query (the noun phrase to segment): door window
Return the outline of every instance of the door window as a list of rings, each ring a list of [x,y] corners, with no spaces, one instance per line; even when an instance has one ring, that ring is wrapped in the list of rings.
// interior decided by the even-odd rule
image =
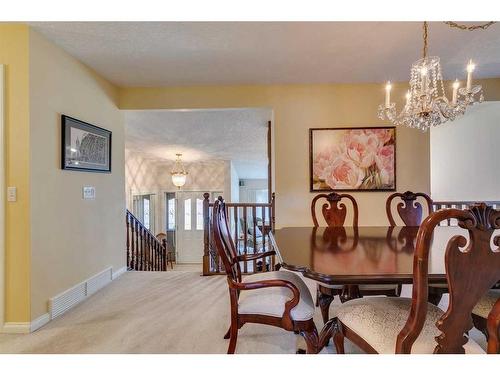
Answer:
[[[191,230],[191,200],[190,198],[184,200],[184,230]]]
[[[176,223],[175,224],[176,218],[175,201],[175,197],[173,197],[167,199],[167,231],[174,231]]]
[[[196,201],[196,229],[198,230],[202,230],[204,229],[203,220],[203,200],[197,198]]]

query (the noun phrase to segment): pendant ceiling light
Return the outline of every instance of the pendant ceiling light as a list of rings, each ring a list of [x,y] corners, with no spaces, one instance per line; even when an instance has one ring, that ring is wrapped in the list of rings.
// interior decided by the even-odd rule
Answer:
[[[176,153],[176,159],[174,167],[172,171],[171,172],[172,183],[179,189],[183,186],[184,186],[186,182],[186,178],[188,173],[185,169],[181,159],[182,155],[182,154],[178,153],[177,155]]]
[[[478,102],[482,102],[484,98],[481,85],[473,85],[472,74],[476,66],[470,59],[466,69],[467,73],[466,85],[462,88],[459,81],[455,80],[452,85],[452,100],[446,96],[439,56],[427,56],[428,24],[423,22],[423,57],[412,65],[410,74],[409,89],[406,94],[406,104],[399,114],[395,104],[391,102],[391,83],[387,82],[385,89],[385,103],[379,106],[378,117],[383,120],[388,120],[397,125],[401,125],[426,131],[430,128],[454,119],[464,114],[468,106]],[[453,22],[445,22],[450,26],[465,30],[485,29],[495,22],[489,22],[483,25],[470,26],[460,25]]]

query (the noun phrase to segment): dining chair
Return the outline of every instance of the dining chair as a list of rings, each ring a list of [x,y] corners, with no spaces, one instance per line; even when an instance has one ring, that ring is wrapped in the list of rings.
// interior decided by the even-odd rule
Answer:
[[[323,283],[317,283],[317,291],[316,306],[320,306],[321,314],[325,324],[329,319],[329,308],[336,295],[338,295],[342,303],[350,299],[365,295],[391,295],[395,296],[399,295],[398,285],[364,285],[360,286],[356,285],[331,285]],[[328,227],[344,227],[347,215],[347,207],[343,200],[351,202],[353,219],[352,226],[356,230],[358,226],[358,219],[359,215],[357,202],[353,196],[349,194],[341,194],[334,192],[327,194],[323,193],[315,196],[311,203],[311,213],[314,227],[319,227],[319,223],[316,213],[316,204],[321,198],[326,200],[321,207],[321,213]]]
[[[392,213],[392,202],[399,197],[400,201],[396,207],[399,216],[405,226],[419,226],[423,219],[423,209],[422,204],[418,201],[418,197],[422,197],[425,202],[427,211],[427,215],[433,211],[432,200],[427,194],[418,192],[416,193],[409,191],[402,193],[397,192],[392,194],[387,198],[386,207],[387,216],[391,227],[396,226],[396,222]]]
[[[483,295],[500,279],[500,252],[490,246],[491,239],[497,248],[500,243],[500,237],[495,235],[492,240],[493,231],[500,228],[500,211],[481,203],[464,210],[454,209],[444,209],[431,213],[422,223],[418,232],[413,264],[413,289],[412,298],[390,297],[366,298],[349,301],[338,307],[333,339],[338,353],[344,353],[344,338],[347,338],[367,353],[453,353],[457,354],[470,353],[484,353],[483,349],[474,341],[468,337],[468,331],[473,327],[471,315],[474,308]],[[447,281],[450,292],[450,300],[446,312],[427,301],[428,285],[429,254],[432,243],[434,231],[441,221],[447,219],[456,219],[460,227],[468,231],[469,237],[468,241],[463,235],[455,235],[448,240],[444,259]],[[491,321],[500,319],[500,302],[495,305],[496,311],[491,312]],[[488,353],[495,349],[489,347]]]
[[[226,271],[230,300],[231,323],[229,330],[223,338],[230,340],[227,353],[232,355],[235,351],[238,333],[239,329],[246,323],[256,323],[274,326],[301,334],[306,341],[307,353],[317,353],[322,346],[330,339],[331,332],[319,337],[313,318],[315,308],[312,297],[304,281],[297,275],[291,272],[284,271],[261,272],[242,277],[240,262],[251,261],[275,255],[275,250],[249,255],[238,255],[229,228],[226,207],[221,196],[214,202],[212,218],[214,243]]]
[[[418,227],[426,216],[433,212],[433,203],[431,198],[426,193],[407,191],[403,193],[397,192],[390,195],[386,201],[386,211],[388,220],[391,227],[395,227],[397,225],[393,213],[393,201],[399,198],[396,208],[399,217],[406,227]],[[447,285],[441,284],[430,284],[428,298],[431,303],[438,305],[441,299],[443,294],[448,292]],[[424,216],[423,204],[425,207],[426,215]],[[421,197],[423,201],[422,203],[417,199]]]

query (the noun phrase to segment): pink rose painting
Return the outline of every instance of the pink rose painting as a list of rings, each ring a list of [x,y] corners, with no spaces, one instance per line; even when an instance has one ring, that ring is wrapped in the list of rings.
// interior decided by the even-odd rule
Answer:
[[[364,128],[348,129],[344,128],[324,129],[310,129],[311,153],[310,157],[311,173],[311,191],[352,190],[395,190],[396,186],[395,175],[395,127],[380,127],[378,128]]]

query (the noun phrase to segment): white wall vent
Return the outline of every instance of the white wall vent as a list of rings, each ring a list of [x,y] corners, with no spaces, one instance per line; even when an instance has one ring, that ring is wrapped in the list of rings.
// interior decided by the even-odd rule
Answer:
[[[75,305],[79,303],[86,298],[86,282],[77,285],[54,297],[50,299],[49,304],[49,311],[52,319],[53,319],[61,315]]]
[[[105,286],[112,281],[112,268],[109,268],[87,280],[87,296],[89,296]]]
[[[103,271],[80,283],[54,297],[49,300],[49,308],[50,318],[53,319],[61,315],[97,291],[105,286],[112,281],[112,268],[110,267]]]

